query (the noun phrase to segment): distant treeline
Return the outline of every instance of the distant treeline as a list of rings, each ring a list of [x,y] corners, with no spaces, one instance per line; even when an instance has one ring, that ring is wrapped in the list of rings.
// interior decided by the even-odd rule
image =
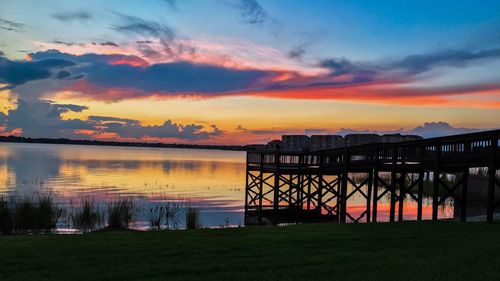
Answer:
[[[166,143],[155,143],[133,142],[100,141],[94,140],[75,140],[60,138],[55,139],[53,138],[32,138],[13,136],[0,136],[0,142],[27,143],[59,144],[82,145],[116,146],[141,147],[177,148],[204,149],[225,150],[242,151],[251,150],[252,148],[248,146],[230,145],[208,145],[188,144]]]

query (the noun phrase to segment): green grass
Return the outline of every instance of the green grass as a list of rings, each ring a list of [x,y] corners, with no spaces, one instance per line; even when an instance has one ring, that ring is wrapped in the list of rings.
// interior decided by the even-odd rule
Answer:
[[[500,280],[500,224],[490,224],[478,223],[462,224],[446,222],[433,223],[345,224],[302,225],[285,227],[253,227],[237,229],[147,232],[104,232],[81,235],[52,235],[0,236],[0,280],[199,280]]]

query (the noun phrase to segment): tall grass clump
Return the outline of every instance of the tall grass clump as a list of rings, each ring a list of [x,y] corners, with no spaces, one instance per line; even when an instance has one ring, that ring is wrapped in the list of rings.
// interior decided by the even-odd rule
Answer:
[[[25,196],[16,200],[15,205],[13,209],[14,213],[13,217],[14,229],[16,233],[26,234],[31,232],[36,233],[42,232],[46,233],[50,233],[56,228],[57,224],[63,213],[63,209],[57,207],[54,197],[51,192],[45,194],[41,194],[34,196]]]
[[[45,193],[47,194],[42,194],[37,197],[37,202],[36,223],[35,230],[40,231],[47,233],[51,232],[52,230],[56,228],[58,222],[61,217],[63,212],[63,208],[58,208],[52,195],[52,193]]]
[[[201,228],[200,216],[200,212],[198,208],[190,206],[189,205],[186,209],[185,214],[186,218],[186,228],[189,229],[197,229]]]
[[[181,209],[181,205],[177,203],[173,202],[167,202],[165,206],[165,223],[167,228],[174,227],[172,228],[177,228],[180,222],[179,215]]]
[[[109,203],[107,207],[107,212],[108,228],[113,229],[127,229],[129,225],[133,218],[134,212],[134,204],[132,200],[127,198],[122,198],[117,201]]]
[[[14,212],[14,229],[16,233],[26,234],[30,232],[30,231],[37,232],[36,227],[37,207],[34,198],[28,196],[24,196],[17,199],[15,203]]]
[[[6,234],[11,234],[13,231],[14,226],[13,221],[13,214],[11,210],[5,197],[4,196],[0,196],[0,233],[5,235]]]
[[[148,212],[147,211],[147,216],[151,229],[161,230],[161,226],[162,226],[165,220],[166,207],[157,205],[153,208],[150,208]]]
[[[102,211],[98,208],[93,200],[88,198],[86,198],[81,201],[81,207],[75,211],[71,215],[71,220],[74,228],[78,229],[84,233],[96,230],[102,227],[104,223],[104,215]]]
[[[177,203],[171,202],[166,202],[166,203],[155,206],[145,210],[146,211],[145,216],[149,223],[150,229],[161,230],[163,226],[168,229],[173,228],[177,228],[180,222],[179,215],[181,209],[181,205]]]

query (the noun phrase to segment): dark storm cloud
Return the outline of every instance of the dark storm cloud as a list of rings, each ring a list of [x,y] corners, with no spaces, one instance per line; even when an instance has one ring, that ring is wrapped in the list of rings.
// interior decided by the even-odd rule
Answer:
[[[223,133],[216,127],[211,127],[211,131],[206,131],[203,125],[190,124],[186,125],[177,124],[170,120],[166,120],[162,125],[145,126],[141,125],[139,121],[127,122],[108,122],[96,123],[103,126],[102,132],[113,133],[125,138],[137,138],[137,139],[145,137],[162,138],[173,138],[189,140],[195,140],[206,139],[221,135]]]
[[[36,61],[21,61],[23,62],[9,60],[3,57],[0,57],[0,81],[9,85],[5,88],[12,88],[30,81],[48,78],[52,76],[53,71],[75,65],[75,62],[69,60],[54,58],[49,58]]]
[[[91,124],[98,128],[100,133],[113,133],[124,138],[135,138],[139,139],[144,137],[163,138],[173,138],[189,140],[195,140],[206,139],[221,135],[222,133],[215,125],[211,125],[208,132],[206,127],[202,125],[190,124],[184,125],[176,123],[170,120],[165,121],[162,125],[144,126],[137,120],[112,117],[102,116],[89,116],[87,121]]]
[[[135,88],[150,92],[213,92],[213,93],[244,89],[258,79],[265,76],[265,72],[246,70],[235,70],[207,65],[196,65],[186,62],[177,62],[175,63],[156,64],[145,68],[140,69],[136,67],[128,65],[101,65],[102,68],[86,68],[89,72],[86,80],[97,86]]]
[[[63,70],[64,71],[61,71],[57,74],[55,78],[58,79],[65,79],[71,76],[71,73],[67,71]]]
[[[96,87],[113,88],[128,88],[143,91],[145,96],[149,93],[171,94],[194,93],[218,93],[232,91],[245,90],[258,80],[273,73],[265,71],[232,69],[216,66],[183,62],[164,63],[140,67],[136,67],[128,64],[112,64],[116,62],[133,61],[140,58],[129,56],[105,55],[88,54],[80,56],[75,56],[55,51],[32,53],[33,59],[41,60],[50,58],[64,60],[69,60],[77,62],[78,66],[72,67],[72,71],[75,75],[85,73],[85,80]]]
[[[448,66],[449,67],[464,67],[477,62],[487,59],[496,59],[500,58],[500,48],[493,48],[475,51],[473,50],[450,50],[442,51],[426,54],[422,54],[410,55],[400,59],[378,62],[356,62],[343,58],[336,58],[326,59],[319,62],[319,66],[329,69],[332,76],[338,76],[346,74],[350,74],[359,77],[364,77],[368,79],[373,78],[378,74],[382,74],[391,71],[398,71],[406,77],[410,77],[416,75],[429,71],[436,67]]]
[[[4,19],[0,18],[0,29],[16,32],[24,32],[25,24],[17,22],[11,21]]]
[[[350,74],[357,73],[365,70],[351,61],[345,58],[332,58],[330,59],[326,59],[320,62],[319,66],[330,69],[330,74],[334,76],[339,76],[345,74]]]
[[[345,58],[334,58],[321,61],[319,66],[326,68],[330,70],[330,76],[335,76],[335,77],[343,75],[350,75],[353,77],[350,83],[354,83],[367,82],[374,80],[379,70],[377,66],[372,66],[364,64],[353,62]]]
[[[78,11],[65,11],[54,13],[51,15],[53,18],[63,22],[69,23],[70,22],[77,21],[84,22],[88,21],[92,19],[92,15],[88,12],[86,11],[80,10]]]
[[[487,59],[500,58],[500,48],[489,49],[476,51],[466,50],[448,50],[429,54],[417,55],[411,55],[390,64],[389,67],[400,69],[411,75],[419,74],[430,70],[435,67],[443,66],[462,67],[479,60]]]
[[[77,137],[72,130],[79,129],[91,129],[92,126],[83,121],[77,119],[65,120],[62,119],[62,114],[69,111],[81,112],[87,108],[78,105],[62,104],[54,104],[49,101],[44,101],[40,100],[35,102],[28,102],[18,98],[16,109],[12,109],[8,111],[7,119],[6,123],[8,131],[21,128],[24,136],[39,137]]]
[[[61,114],[66,113],[71,111],[74,112],[81,112],[88,109],[88,108],[89,107],[70,104],[51,104],[51,110],[47,113],[46,117],[52,117],[61,118]]]
[[[5,124],[7,120],[7,115],[2,112],[0,112],[0,126],[6,125]]]
[[[83,106],[71,104],[52,104],[53,108],[56,108],[60,113],[64,113],[69,111],[78,112],[82,112],[83,110],[87,110],[88,108],[87,106]]]
[[[76,119],[63,119],[62,114],[69,112],[81,112],[88,109],[88,107],[79,105],[69,104],[56,104],[49,101],[41,100],[30,102],[18,98],[16,109],[9,110],[7,115],[0,113],[0,124],[7,127],[6,131],[10,131],[21,128],[23,136],[32,137],[44,137],[55,138],[59,137],[68,138],[88,138],[90,135],[80,135],[77,130],[86,130],[91,132],[96,135],[106,133],[113,133],[118,137],[139,139],[144,137],[161,138],[176,138],[186,140],[202,140],[219,136],[223,133],[214,125],[207,127],[200,125],[190,124],[184,125],[176,123],[170,120],[165,121],[162,125],[152,126],[144,126],[137,120],[103,116],[90,116],[86,120]]]

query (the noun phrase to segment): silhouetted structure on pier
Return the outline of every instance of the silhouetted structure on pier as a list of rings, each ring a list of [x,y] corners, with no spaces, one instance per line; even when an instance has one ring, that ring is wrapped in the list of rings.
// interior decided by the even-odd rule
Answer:
[[[389,134],[382,135],[374,134],[359,133],[355,134],[349,134],[344,137],[340,135],[314,135],[310,136],[304,135],[283,135],[281,140],[272,140],[266,144],[265,149],[270,150],[274,150],[279,149],[285,152],[312,152],[322,150],[338,148],[346,146],[355,146],[372,143],[399,142],[418,140],[422,139],[422,137],[415,135]]]
[[[470,168],[488,167],[488,187],[487,221],[492,222],[494,211],[500,204],[495,198],[495,193],[500,185],[495,173],[500,166],[499,130],[395,143],[374,143],[306,153],[279,152],[279,151],[247,152],[245,219],[247,224],[260,224],[267,221],[275,223],[325,220],[339,222],[377,221],[377,206],[383,196],[390,196],[389,221],[403,220],[403,202],[406,197],[410,197],[417,202],[417,220],[422,220],[424,175],[432,174],[432,220],[438,220],[438,208],[449,198],[467,203],[467,183]],[[360,215],[355,217],[348,212],[349,201],[357,193],[367,202]],[[460,220],[465,222],[467,215],[467,204],[460,204]],[[459,178],[452,185],[442,178],[447,174],[454,174]],[[354,179],[352,173],[365,175],[360,182]],[[348,184],[354,188],[348,192]]]

